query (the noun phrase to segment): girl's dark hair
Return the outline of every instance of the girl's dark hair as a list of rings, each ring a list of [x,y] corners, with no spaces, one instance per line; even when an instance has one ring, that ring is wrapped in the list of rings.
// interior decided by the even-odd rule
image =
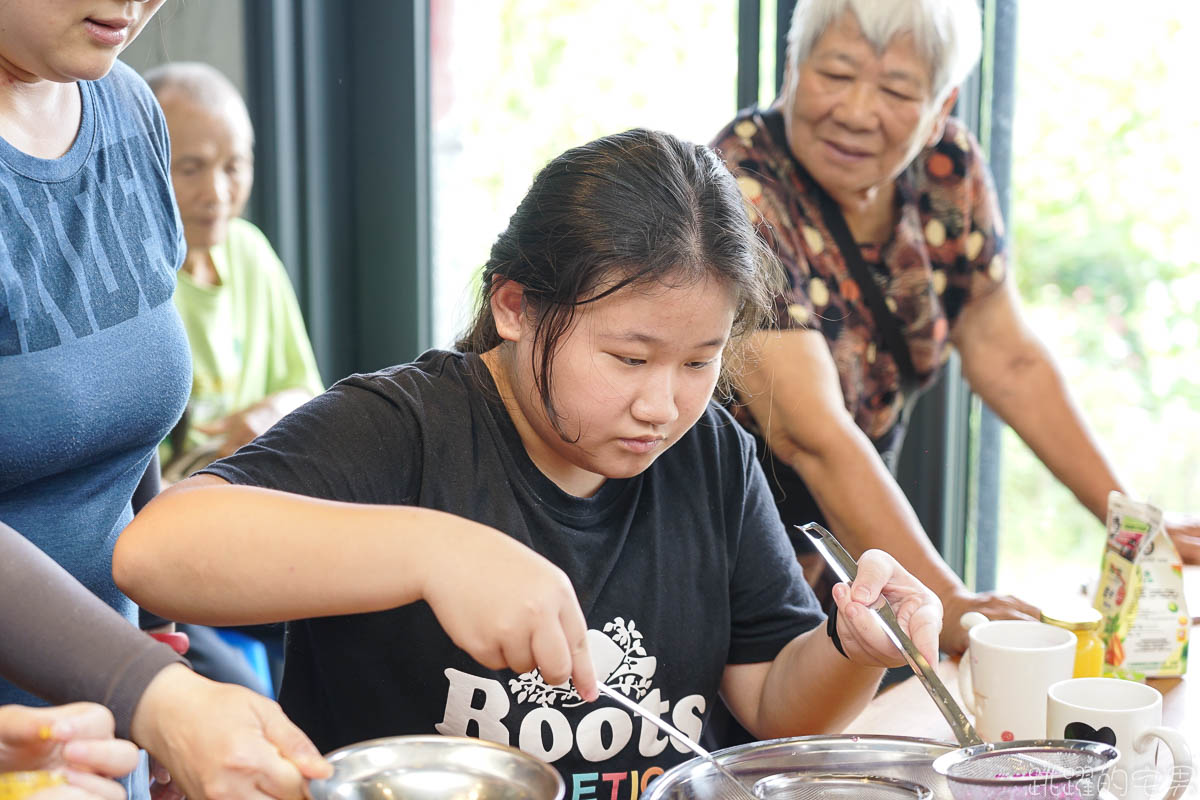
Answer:
[[[558,427],[551,399],[551,367],[556,346],[572,325],[579,306],[608,296],[626,286],[659,283],[686,287],[704,279],[717,279],[730,287],[738,302],[730,343],[734,349],[766,319],[777,291],[780,272],[775,259],[756,234],[748,218],[736,181],[713,150],[658,132],[635,128],[568,150],[544,166],[493,247],[482,274],[481,303],[471,330],[455,344],[460,351],[483,353],[501,344],[490,306],[492,293],[507,279],[520,284],[535,327],[533,376],[549,419]],[[730,391],[730,375],[725,358],[719,391]]]

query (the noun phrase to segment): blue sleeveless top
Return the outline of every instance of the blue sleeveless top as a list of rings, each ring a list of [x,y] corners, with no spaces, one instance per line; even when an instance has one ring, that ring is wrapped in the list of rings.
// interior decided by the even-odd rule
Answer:
[[[162,114],[147,85],[128,67],[118,61],[110,74],[97,82],[79,82],[83,113],[77,139],[65,156],[48,160],[31,157],[0,139],[0,519],[35,543],[108,604],[136,623],[136,609],[111,580],[111,555],[117,535],[132,518],[130,499],[155,447],[178,418],[186,402],[191,380],[187,341],[171,298],[186,248],[170,185],[168,136]],[[29,695],[0,680],[0,703],[36,703]]]

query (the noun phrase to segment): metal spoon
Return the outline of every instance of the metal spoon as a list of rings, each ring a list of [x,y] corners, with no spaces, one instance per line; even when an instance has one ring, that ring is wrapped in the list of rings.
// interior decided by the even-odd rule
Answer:
[[[608,697],[632,712],[642,717],[707,761],[719,773],[736,786],[737,796],[741,800],[760,800],[757,796],[733,773],[720,764],[711,753],[681,731],[623,694],[602,683],[598,683],[599,692]]]

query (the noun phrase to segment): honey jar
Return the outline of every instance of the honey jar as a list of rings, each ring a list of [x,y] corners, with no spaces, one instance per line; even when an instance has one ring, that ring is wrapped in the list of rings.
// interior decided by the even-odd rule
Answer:
[[[1100,635],[1100,627],[1103,619],[1099,610],[1083,605],[1060,608],[1052,608],[1041,612],[1041,622],[1069,630],[1075,634],[1077,643],[1073,677],[1101,677],[1103,672],[1104,645]]]

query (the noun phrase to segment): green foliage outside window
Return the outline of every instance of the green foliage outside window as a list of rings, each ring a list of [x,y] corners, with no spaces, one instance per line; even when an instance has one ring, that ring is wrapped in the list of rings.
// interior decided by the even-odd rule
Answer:
[[[1190,511],[1200,507],[1200,197],[1200,104],[1195,102],[1200,78],[1200,9],[1189,3],[1072,2],[1021,3],[1019,14],[1017,97],[1013,149],[1011,240],[1015,273],[1030,321],[1049,346],[1114,465],[1134,491],[1168,508]],[[1004,437],[999,586],[1008,592],[1027,584],[1034,600],[1047,575],[1067,573],[1085,582],[1099,569],[1103,527],[1046,471],[1011,430]]]

